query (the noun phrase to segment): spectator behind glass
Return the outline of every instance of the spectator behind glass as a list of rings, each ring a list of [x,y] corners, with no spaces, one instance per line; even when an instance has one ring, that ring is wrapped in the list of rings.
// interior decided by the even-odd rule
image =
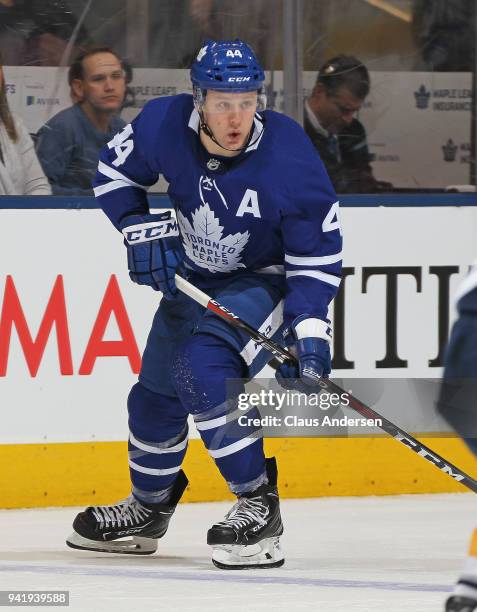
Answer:
[[[360,109],[370,89],[370,80],[368,70],[356,57],[340,55],[327,61],[319,70],[316,83],[309,98],[305,101],[304,128],[322,158],[335,189],[339,193],[369,193],[392,189],[392,184],[375,180],[370,163],[371,157],[369,153],[365,128],[355,116]]]
[[[0,195],[51,195],[51,189],[38,161],[35,151],[33,142],[26,128],[20,118],[10,112],[6,96],[6,90],[1,58],[0,59]]]
[[[38,66],[59,65],[68,49],[68,44],[74,34],[74,40],[69,52],[69,57],[76,55],[79,49],[77,45],[85,45],[90,37],[83,25],[77,26],[77,20],[70,7],[67,0],[0,0],[0,51],[6,65],[33,65]]]
[[[415,70],[424,71],[459,72],[470,72],[474,70],[474,56],[473,52],[475,24],[475,3],[468,0],[414,0],[413,8],[412,32],[418,51],[414,67]]]
[[[124,100],[126,88],[125,72],[120,59],[111,48],[101,47],[84,52],[70,67],[68,78],[73,98],[76,102],[73,106],[60,112],[51,119],[39,130],[37,140],[37,152],[44,170],[52,186],[53,195],[93,195],[91,183],[97,168],[100,150],[119,131],[125,126],[125,122],[118,116]]]

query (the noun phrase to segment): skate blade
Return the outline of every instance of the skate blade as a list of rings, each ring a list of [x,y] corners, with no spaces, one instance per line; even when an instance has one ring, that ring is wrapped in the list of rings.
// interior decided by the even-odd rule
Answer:
[[[284,556],[279,541],[279,537],[265,539],[253,545],[223,545],[213,546],[212,562],[217,567],[221,569],[233,570],[248,569],[266,569],[279,567],[284,564]]]
[[[446,612],[474,612],[477,608],[477,602],[476,600],[465,597],[453,595],[447,600],[446,605]]]
[[[157,549],[157,539],[134,536],[132,538],[110,541],[97,541],[88,539],[83,537],[74,531],[73,534],[67,538],[66,543],[68,546],[75,549],[106,553],[127,554],[144,555],[153,554]]]

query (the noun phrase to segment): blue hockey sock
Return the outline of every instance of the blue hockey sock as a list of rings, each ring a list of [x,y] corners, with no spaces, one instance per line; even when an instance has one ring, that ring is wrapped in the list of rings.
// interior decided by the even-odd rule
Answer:
[[[179,471],[187,449],[188,432],[187,415],[178,399],[148,391],[140,382],[132,387],[128,400],[130,437],[128,445],[130,474],[133,494],[141,501],[149,503],[162,503],[167,501],[175,479]]]

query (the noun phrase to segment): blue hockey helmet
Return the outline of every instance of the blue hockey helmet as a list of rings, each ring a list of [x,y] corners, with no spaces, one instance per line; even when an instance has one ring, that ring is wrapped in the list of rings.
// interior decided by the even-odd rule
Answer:
[[[265,77],[263,69],[257,60],[253,51],[249,45],[237,39],[233,41],[218,41],[206,40],[199,51],[191,68],[191,78],[194,89],[206,90],[210,89],[231,92],[244,92],[261,90]]]

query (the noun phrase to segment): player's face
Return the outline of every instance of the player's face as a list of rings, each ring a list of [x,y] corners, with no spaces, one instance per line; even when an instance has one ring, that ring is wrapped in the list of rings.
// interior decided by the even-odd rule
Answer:
[[[319,121],[322,126],[330,132],[337,133],[350,124],[356,113],[361,107],[363,103],[362,99],[356,98],[346,86],[342,86],[335,93],[328,93],[324,87],[319,88],[315,93],[318,103],[316,107]]]
[[[113,113],[119,111],[124,99],[126,87],[125,74],[117,57],[110,53],[102,52],[86,57],[83,62],[84,78],[74,80],[73,83],[74,92],[78,100],[89,105],[93,109],[98,112]]]
[[[239,149],[244,146],[251,130],[255,113],[257,108],[257,92],[231,93],[225,93],[208,89],[205,100],[204,109],[204,117],[215,138],[221,145],[227,149]]]

